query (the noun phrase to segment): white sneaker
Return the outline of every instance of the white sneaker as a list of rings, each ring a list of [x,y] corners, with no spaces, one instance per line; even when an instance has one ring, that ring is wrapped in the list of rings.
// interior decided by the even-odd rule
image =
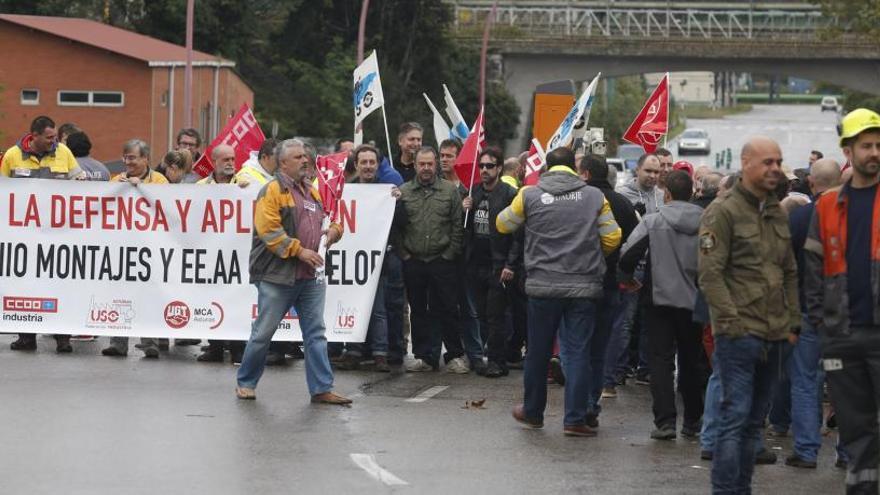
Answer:
[[[462,374],[468,374],[470,370],[463,358],[458,357],[453,359],[446,364],[446,372],[449,373]]]
[[[433,371],[433,367],[421,359],[416,359],[411,361],[406,364],[406,372],[422,372]]]

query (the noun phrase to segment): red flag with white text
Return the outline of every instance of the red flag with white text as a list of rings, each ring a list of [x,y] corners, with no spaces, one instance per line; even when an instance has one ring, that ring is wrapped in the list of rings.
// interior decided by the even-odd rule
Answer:
[[[338,207],[344,187],[345,179],[344,173],[345,169],[345,165],[349,155],[348,151],[324,156],[319,155],[316,160],[318,187],[324,209],[332,222],[338,221]]]
[[[636,118],[622,137],[627,141],[641,146],[649,153],[653,153],[658,147],[660,142],[668,131],[668,116],[669,95],[668,80],[668,72],[661,80]]]
[[[481,178],[476,166],[477,158],[486,145],[483,116],[482,108],[470,133],[465,141],[457,158],[454,166],[456,174],[464,186],[469,190],[473,185],[481,182]]]
[[[544,151],[539,142],[536,138],[533,138],[528,153],[526,160],[526,166],[524,176],[524,185],[533,185],[537,184],[541,171],[545,164],[546,159]]]
[[[240,169],[243,163],[248,160],[251,151],[259,150],[265,139],[265,136],[251,110],[245,102],[240,108],[237,113],[233,116],[206,149],[204,153],[193,166],[193,171],[202,177],[210,175],[213,171],[214,167],[210,157],[212,151],[217,145],[226,144],[232,146],[235,151],[235,158],[236,172]]]

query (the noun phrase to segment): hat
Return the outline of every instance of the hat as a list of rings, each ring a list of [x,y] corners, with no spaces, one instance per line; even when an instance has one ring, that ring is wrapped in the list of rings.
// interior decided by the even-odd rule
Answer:
[[[798,180],[799,178],[792,170],[791,168],[787,166],[783,166],[782,168],[782,172],[783,174],[789,181]]]
[[[673,170],[684,170],[692,179],[694,174],[694,168],[692,164],[684,160],[680,160],[673,164]]]
[[[869,129],[880,129],[880,115],[873,111],[863,108],[859,108],[849,113],[841,119],[840,128],[840,145],[843,146],[845,139],[851,138]]]

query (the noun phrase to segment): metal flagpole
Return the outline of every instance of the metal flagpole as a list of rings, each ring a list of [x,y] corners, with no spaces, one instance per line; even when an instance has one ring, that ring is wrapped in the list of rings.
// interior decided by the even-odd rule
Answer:
[[[667,85],[667,114],[666,112],[667,120],[667,127],[666,132],[664,135],[664,148],[668,148],[668,140],[670,116],[670,106],[671,94],[669,76],[669,72],[667,72],[665,76],[666,81]]]
[[[481,110],[473,132],[477,132],[476,147],[474,155],[474,160],[472,166],[472,172],[470,182],[468,189],[468,198],[470,198],[474,181],[480,151],[480,135],[483,128],[483,122],[484,118],[483,113],[483,108],[481,105]],[[466,227],[469,216],[470,209],[466,213],[463,228],[467,228]],[[471,209],[474,209],[472,204]]]
[[[393,167],[393,161],[391,148],[390,141],[390,137],[388,129],[387,120],[384,102],[381,108],[383,116],[383,121],[386,138],[386,143],[388,151],[388,155],[389,164]]]

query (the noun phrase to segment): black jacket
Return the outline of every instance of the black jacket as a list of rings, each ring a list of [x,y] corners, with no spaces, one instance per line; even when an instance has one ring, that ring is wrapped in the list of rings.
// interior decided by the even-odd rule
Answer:
[[[615,191],[607,180],[589,180],[587,184],[597,188],[602,192],[609,204],[615,219],[622,232],[622,236],[620,246],[622,247],[630,235],[638,224],[638,218],[631,202],[623,195]],[[620,247],[617,249],[606,258],[606,264],[607,268],[604,282],[605,290],[616,289],[618,284],[617,272],[616,268],[620,257]]]
[[[517,193],[516,189],[499,180],[494,189],[487,192],[481,185],[475,185],[471,193],[473,206],[467,218],[467,223],[465,227],[465,262],[470,263],[473,254],[474,238],[473,218],[476,207],[488,194],[490,238],[490,247],[494,270],[506,268],[516,271],[518,266],[522,263],[522,228],[518,233],[510,235],[500,234],[497,230],[495,223],[497,217],[506,207],[510,205]]]

